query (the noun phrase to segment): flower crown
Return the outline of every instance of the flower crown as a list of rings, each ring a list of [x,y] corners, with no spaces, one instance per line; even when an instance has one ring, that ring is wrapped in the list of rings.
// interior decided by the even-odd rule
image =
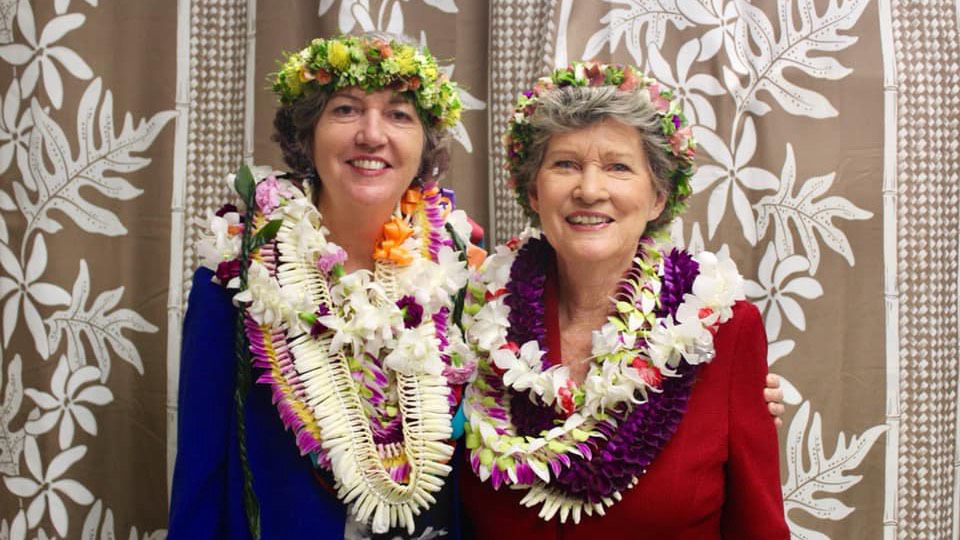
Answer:
[[[566,87],[589,87],[612,86],[623,92],[647,91],[651,103],[659,116],[660,130],[669,143],[662,148],[675,166],[667,173],[673,187],[667,201],[665,215],[671,220],[685,209],[687,199],[691,194],[690,180],[694,171],[693,162],[696,144],[681,108],[681,101],[675,98],[672,90],[663,87],[654,79],[644,74],[635,67],[591,62],[575,62],[568,67],[555,70],[551,75],[538,79],[533,88],[520,94],[503,139],[507,155],[506,167],[510,175],[508,183],[514,190],[519,203],[529,217],[537,216],[528,202],[528,186],[517,180],[523,164],[529,157],[528,153],[534,136],[534,129],[529,120],[534,114],[542,96],[547,92]]]
[[[318,90],[332,92],[345,87],[356,86],[367,92],[386,89],[408,94],[425,123],[448,128],[456,124],[460,117],[462,106],[458,86],[439,70],[435,59],[426,47],[421,49],[391,40],[389,43],[381,39],[351,36],[342,36],[329,39],[316,38],[298,53],[285,53],[285,59],[275,77],[272,87],[282,103],[289,104]]]

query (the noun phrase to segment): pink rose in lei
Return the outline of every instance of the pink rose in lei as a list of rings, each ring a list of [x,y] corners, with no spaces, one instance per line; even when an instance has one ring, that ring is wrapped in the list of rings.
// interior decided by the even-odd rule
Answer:
[[[256,188],[255,197],[256,202],[263,214],[268,215],[272,213],[280,204],[280,196],[284,194],[281,189],[281,184],[274,176],[270,176],[257,184]]]

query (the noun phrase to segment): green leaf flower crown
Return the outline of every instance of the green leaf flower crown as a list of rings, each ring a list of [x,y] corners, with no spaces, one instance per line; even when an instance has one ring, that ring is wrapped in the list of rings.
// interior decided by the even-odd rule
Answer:
[[[696,146],[691,130],[683,113],[680,99],[674,97],[673,91],[663,87],[655,80],[633,66],[616,65],[591,62],[575,62],[568,67],[555,70],[551,75],[538,79],[533,88],[520,94],[503,138],[507,156],[506,168],[509,173],[508,185],[514,189],[518,202],[530,218],[536,216],[528,202],[528,185],[517,180],[523,164],[529,157],[529,150],[535,132],[529,121],[544,94],[558,88],[613,86],[623,92],[637,92],[645,90],[660,119],[660,129],[667,142],[663,149],[674,165],[668,176],[673,186],[666,205],[665,215],[671,220],[686,208],[686,201],[692,193],[690,180],[694,172],[693,162]]]
[[[391,40],[387,42],[381,39],[352,36],[342,36],[329,39],[315,38],[302,51],[284,54],[285,58],[273,81],[273,89],[283,104],[290,104],[307,95],[320,90],[332,92],[345,87],[355,86],[369,92],[388,88],[406,94],[411,98],[423,120],[430,125],[448,128],[456,124],[460,117],[462,105],[458,87],[438,69],[436,60],[426,47],[421,49]]]

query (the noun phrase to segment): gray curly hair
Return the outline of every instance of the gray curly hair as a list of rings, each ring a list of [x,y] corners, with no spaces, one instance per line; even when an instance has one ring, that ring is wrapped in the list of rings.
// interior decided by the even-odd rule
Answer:
[[[624,92],[612,86],[575,87],[569,86],[550,90],[541,95],[536,110],[529,120],[533,133],[527,156],[515,174],[516,183],[524,193],[534,193],[537,173],[542,165],[546,150],[553,135],[585,128],[608,118],[616,120],[636,129],[641,138],[646,159],[649,166],[654,187],[658,195],[669,196],[674,188],[671,173],[678,166],[670,154],[663,151],[669,144],[660,127],[660,118],[646,91]],[[670,222],[672,216],[666,207],[658,217],[647,225],[647,231],[657,230]],[[539,219],[533,214],[535,224]]]

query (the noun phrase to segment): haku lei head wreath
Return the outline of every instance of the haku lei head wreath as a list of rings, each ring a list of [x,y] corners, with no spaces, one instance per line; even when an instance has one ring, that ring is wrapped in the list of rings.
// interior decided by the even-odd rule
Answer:
[[[300,52],[287,54],[274,79],[273,87],[282,104],[290,104],[307,95],[320,90],[332,92],[342,88],[356,86],[368,92],[384,89],[391,89],[409,96],[426,124],[450,128],[460,119],[462,105],[457,85],[438,69],[436,60],[426,47],[422,49],[393,40],[387,41],[378,38],[358,36],[341,36],[329,39],[315,38]]]
[[[535,136],[535,128],[529,123],[545,93],[568,87],[592,87],[611,86],[622,92],[646,92],[659,120],[660,131],[668,143],[662,148],[673,165],[667,176],[672,187],[664,212],[669,221],[685,209],[687,200],[691,194],[690,180],[694,172],[693,162],[696,146],[690,127],[682,111],[682,103],[670,89],[662,87],[658,82],[633,66],[616,64],[604,64],[593,62],[574,62],[568,67],[557,69],[551,75],[539,78],[531,89],[518,96],[517,102],[503,139],[507,155],[506,167],[510,175],[508,183],[515,191],[517,200],[528,216],[536,216],[528,201],[529,183],[518,181],[524,162],[530,158],[529,152]]]

